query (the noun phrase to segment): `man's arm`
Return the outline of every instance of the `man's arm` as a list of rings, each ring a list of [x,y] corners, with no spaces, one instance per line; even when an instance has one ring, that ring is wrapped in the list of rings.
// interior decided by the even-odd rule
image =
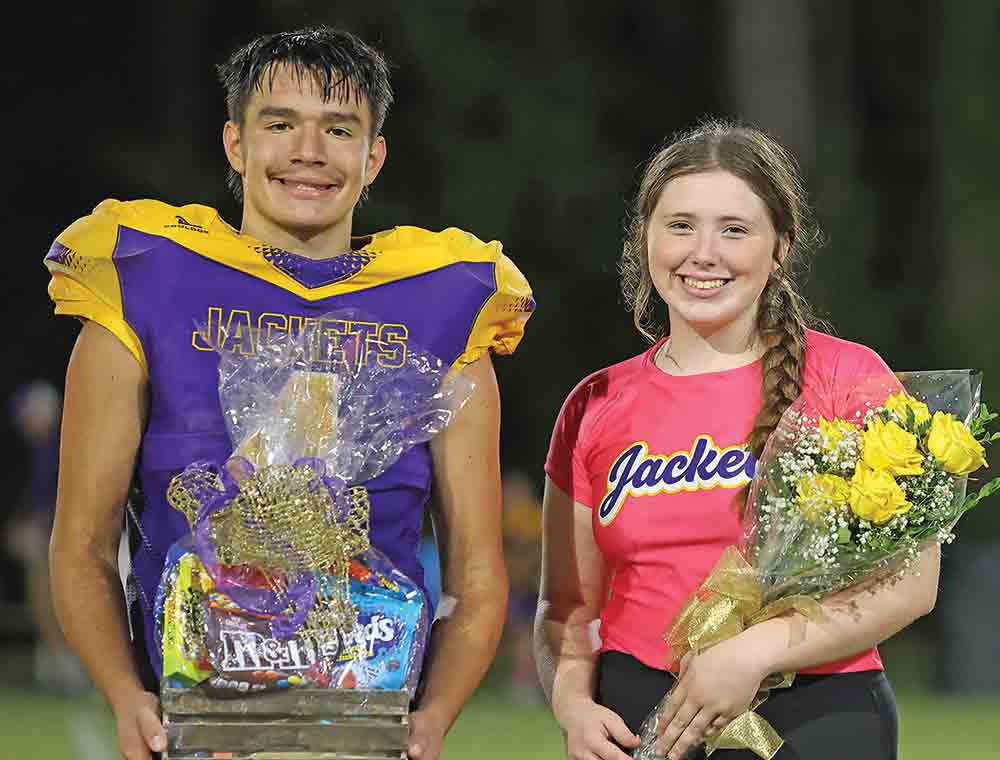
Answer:
[[[431,441],[440,520],[435,523],[442,556],[442,593],[457,600],[452,615],[435,623],[428,653],[425,687],[419,708],[411,717],[410,756],[422,760],[437,760],[443,737],[486,672],[496,652],[506,615],[508,584],[502,549],[499,447],[500,404],[497,382],[488,354],[463,370],[475,384],[473,395],[448,427]]]
[[[113,334],[94,322],[86,322],[79,335],[67,371],[61,442],[56,513],[49,551],[53,601],[56,615],[67,639],[116,714],[121,754],[129,760],[149,760],[149,748],[164,749],[165,741],[155,696],[144,690],[133,664],[117,558],[124,508],[145,421],[147,379],[137,361]]]

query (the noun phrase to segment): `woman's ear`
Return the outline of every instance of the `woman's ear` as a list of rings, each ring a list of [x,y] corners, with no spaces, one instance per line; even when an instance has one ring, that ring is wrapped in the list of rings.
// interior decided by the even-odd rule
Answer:
[[[789,237],[787,233],[780,236],[776,243],[771,269],[771,272],[777,271],[784,265],[790,252],[791,244]]]

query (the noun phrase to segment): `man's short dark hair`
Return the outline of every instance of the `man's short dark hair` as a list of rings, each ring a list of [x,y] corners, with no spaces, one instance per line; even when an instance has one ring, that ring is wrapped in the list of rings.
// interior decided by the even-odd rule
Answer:
[[[389,78],[389,67],[384,55],[351,33],[324,25],[259,37],[233,53],[227,61],[217,67],[219,78],[226,90],[228,118],[242,127],[246,113],[246,108],[254,90],[261,91],[272,84],[279,64],[287,64],[300,78],[313,77],[322,90],[324,99],[343,101],[353,96],[358,104],[366,101],[372,118],[371,139],[380,134],[388,111],[394,98]],[[230,168],[228,183],[238,200],[242,202],[242,182],[239,175]]]

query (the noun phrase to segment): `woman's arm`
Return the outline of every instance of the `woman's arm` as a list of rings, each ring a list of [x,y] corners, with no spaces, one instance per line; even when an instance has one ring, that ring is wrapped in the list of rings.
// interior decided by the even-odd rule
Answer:
[[[922,550],[915,566],[901,577],[882,578],[859,584],[829,597],[821,602],[826,618],[816,623],[795,612],[754,625],[742,633],[689,659],[659,724],[663,734],[658,744],[661,752],[673,749],[669,757],[680,758],[688,748],[703,741],[706,730],[717,717],[732,719],[747,709],[761,681],[772,673],[793,672],[842,659],[867,650],[890,637],[933,609],[936,600],[940,560],[940,546],[935,543]]]
[[[623,747],[638,746],[638,738],[632,734],[618,715],[594,702],[596,669],[596,652],[593,624],[599,617],[602,604],[606,597],[608,576],[603,559],[593,537],[590,508],[576,502],[546,477],[543,510],[542,572],[534,639],[535,658],[540,679],[557,721],[565,735],[568,758],[602,758],[606,760],[627,760],[627,755],[612,743],[612,739]]]
[[[922,551],[914,567],[902,576],[872,581],[847,589],[824,600],[822,604],[827,619],[816,623],[797,613],[773,619],[752,627],[738,637],[747,650],[756,652],[764,674],[798,671],[825,663],[837,661],[869,649],[887,639],[933,609],[936,601],[940,563],[940,545],[935,543]]]

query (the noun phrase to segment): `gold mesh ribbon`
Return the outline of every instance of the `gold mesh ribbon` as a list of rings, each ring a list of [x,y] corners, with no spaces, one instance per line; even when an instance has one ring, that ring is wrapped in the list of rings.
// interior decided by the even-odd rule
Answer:
[[[262,572],[275,592],[283,592],[287,574],[312,571],[333,581],[324,583],[326,590],[319,593],[303,627],[303,634],[321,636],[330,629],[349,630],[355,625],[356,612],[349,595],[349,574],[351,558],[368,550],[370,504],[367,491],[364,487],[350,488],[342,499],[335,500],[317,472],[309,466],[273,465],[256,471],[238,482],[239,493],[209,518],[212,540],[220,563],[224,565],[250,565]],[[217,495],[223,492],[222,480],[210,469],[190,468],[172,479],[167,491],[167,502],[184,513],[193,529],[198,512],[213,488]]]
[[[694,654],[735,636],[753,625],[794,610],[817,622],[825,616],[822,608],[815,599],[801,595],[788,596],[764,606],[758,572],[747,563],[736,547],[729,546],[708,577],[685,605],[664,638],[669,643],[674,667],[690,652]],[[710,756],[718,749],[749,749],[765,760],[771,760],[783,744],[783,740],[764,718],[754,711],[767,699],[770,689],[788,687],[793,683],[794,673],[776,674],[765,680],[749,710],[732,721],[717,735],[706,740],[706,756]]]

